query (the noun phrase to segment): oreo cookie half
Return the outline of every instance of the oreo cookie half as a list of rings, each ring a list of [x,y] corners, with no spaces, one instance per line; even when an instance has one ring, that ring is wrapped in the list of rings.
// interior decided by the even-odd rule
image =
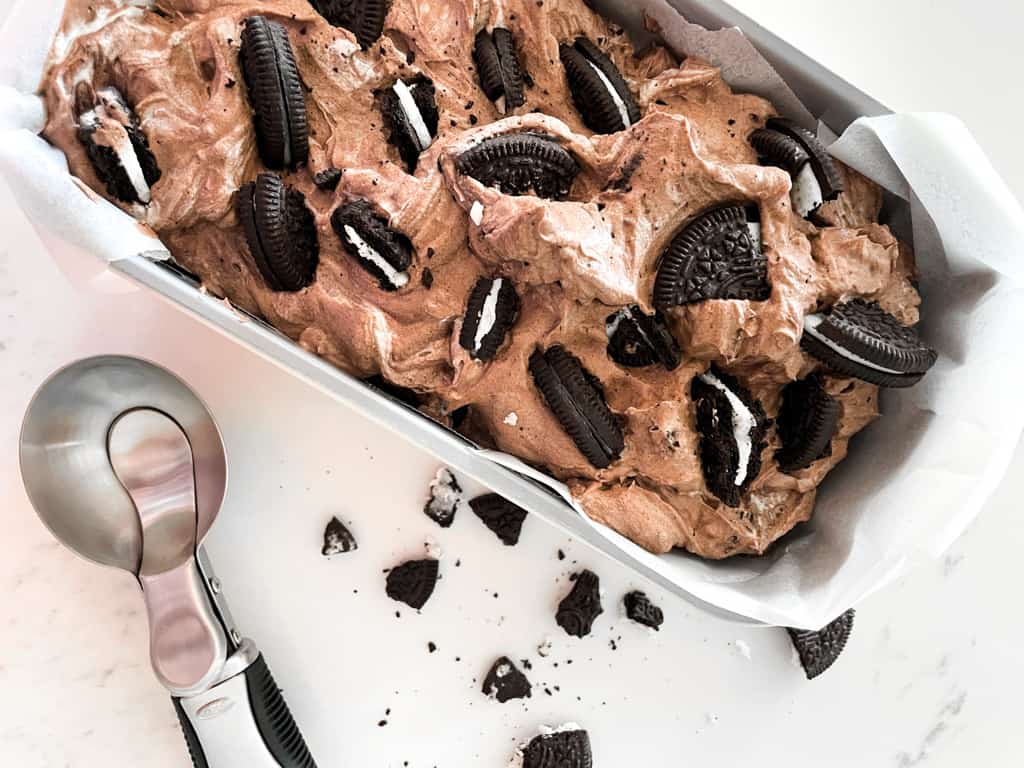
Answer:
[[[254,123],[259,154],[264,164],[271,169],[295,168],[308,160],[308,125],[303,89],[288,34],[284,26],[263,16],[251,16],[245,19],[241,39],[241,65],[254,115]]]
[[[805,379],[792,382],[785,387],[782,394],[782,403],[776,422],[778,433],[783,446],[774,455],[782,472],[792,473],[806,468],[816,461],[831,455],[831,442],[837,428],[841,412],[840,403],[825,391],[821,377],[815,374]]]
[[[580,169],[576,159],[552,137],[532,132],[502,134],[485,140],[460,154],[455,164],[459,173],[473,177],[486,186],[492,186],[509,195],[526,195],[531,193],[543,198],[560,200],[566,198]]]
[[[546,403],[581,452],[595,468],[605,468],[618,458],[624,447],[624,437],[619,425],[606,403],[600,382],[585,369],[577,358],[557,344],[543,352],[535,350],[529,359],[529,370]]]
[[[562,43],[559,47],[560,55],[574,102],[588,128],[600,134],[610,134],[626,129],[640,120],[640,110],[621,74],[612,62],[592,41],[585,37],[578,37],[572,46]]]
[[[628,619],[658,631],[664,620],[663,612],[659,607],[652,603],[645,593],[641,591],[631,591],[624,596],[624,605]]]
[[[804,331],[801,341],[803,349],[836,371],[883,387],[900,388],[915,385],[937,361],[937,353],[922,343],[915,329],[904,325],[874,302],[857,298],[833,307],[827,313],[807,315],[804,320]]]
[[[696,421],[700,438],[699,449],[704,478],[708,488],[728,506],[737,507],[749,487],[760,471],[762,462],[761,455],[766,443],[766,435],[769,423],[762,406],[733,377],[713,369],[694,378],[691,387],[691,395],[696,404]]]
[[[408,561],[395,567],[388,573],[386,581],[386,593],[392,599],[404,603],[417,610],[421,609],[433,593],[438,576],[439,564],[437,560],[430,558],[418,560]]]
[[[380,94],[382,112],[390,133],[389,139],[397,148],[409,171],[413,172],[417,165],[419,156],[431,146],[437,134],[439,115],[435,100],[435,83],[423,76],[419,76],[407,82],[400,79]]]
[[[523,524],[528,512],[496,493],[491,493],[472,499],[469,503],[471,508],[478,518],[507,546],[517,545]]]
[[[760,219],[757,206],[729,205],[704,212],[685,226],[675,237],[662,256],[656,277],[654,289],[654,305],[664,311],[674,306],[716,299],[766,301],[771,294],[766,258],[762,252]]]
[[[513,699],[529,698],[532,694],[532,686],[525,674],[519,670],[508,657],[501,657],[495,661],[483,682],[482,689],[484,694],[495,699],[502,704]]]
[[[524,104],[525,98],[523,74],[513,35],[508,29],[497,27],[490,33],[483,29],[476,35],[473,56],[480,78],[482,88],[488,98],[496,104],[499,112],[503,114]]]
[[[589,634],[597,617],[604,612],[601,605],[599,576],[589,570],[584,570],[575,575],[575,582],[571,591],[559,604],[556,615],[556,622],[567,634],[578,637],[583,637]]]
[[[368,272],[377,278],[382,290],[395,291],[406,286],[409,281],[408,270],[412,263],[413,246],[404,234],[389,227],[386,220],[374,212],[373,206],[367,200],[358,200],[335,209],[331,219],[332,227],[345,245],[347,251]]]
[[[332,517],[325,528],[323,540],[322,554],[327,557],[343,553],[347,553],[358,549],[358,545],[351,531],[336,517]]]
[[[365,50],[380,38],[390,3],[385,0],[309,0],[313,7],[333,26],[346,28],[354,34],[361,47]]]
[[[817,677],[833,665],[843,651],[852,632],[855,615],[855,609],[850,609],[819,631],[809,631],[786,628],[788,632],[809,680]]]
[[[268,287],[276,291],[297,291],[310,284],[315,275],[319,259],[319,243],[314,218],[306,206],[303,194],[288,186],[275,174],[264,173],[258,175],[256,181],[245,184],[239,191],[236,198],[236,213],[242,225],[250,252]]]
[[[519,298],[511,281],[505,278],[484,278],[479,279],[470,294],[464,319],[459,337],[460,346],[467,350],[472,358],[487,361],[495,357],[508,332],[516,322],[519,310]]]
[[[628,367],[644,367],[659,362],[668,370],[674,370],[681,363],[681,351],[678,343],[665,322],[661,313],[646,315],[638,305],[632,305],[608,316],[605,321],[608,340],[607,350],[610,357],[621,365]]]
[[[517,751],[522,754],[522,768],[593,768],[593,761],[590,740],[587,732],[574,723],[569,723],[556,729],[542,729],[543,732]],[[519,761],[513,761],[517,766]]]
[[[784,168],[793,178],[791,194],[793,207],[802,216],[806,216],[818,208],[823,202],[836,199],[843,190],[843,180],[837,166],[815,134],[790,120],[782,118],[770,118],[766,124],[766,128],[755,131],[749,139],[763,163]]]
[[[103,88],[93,93],[91,87],[86,86],[76,97],[80,96],[77,137],[83,145],[95,171],[111,196],[122,202],[148,205],[151,200],[151,188],[162,175],[141,126],[138,116],[134,113],[121,93],[114,87]]]

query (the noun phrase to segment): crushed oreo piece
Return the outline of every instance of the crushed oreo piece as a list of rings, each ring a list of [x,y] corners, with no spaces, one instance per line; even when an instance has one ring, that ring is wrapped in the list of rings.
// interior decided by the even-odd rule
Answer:
[[[314,176],[314,183],[319,189],[327,191],[332,191],[336,190],[343,174],[340,168],[331,167],[318,172]]]
[[[830,668],[839,657],[846,645],[853,628],[855,613],[855,609],[849,609],[839,617],[818,631],[810,631],[787,628],[788,632],[809,680],[816,678]]]
[[[591,745],[588,733],[574,724],[570,724],[565,727],[540,734],[534,738],[522,750],[522,768],[593,768]]]
[[[580,168],[574,157],[553,137],[533,132],[504,134],[486,139],[463,152],[457,159],[456,166],[459,173],[473,177],[486,186],[497,187],[503,194],[516,195],[534,194],[542,198],[560,200],[567,197]]]
[[[603,611],[601,603],[599,577],[590,570],[584,570],[576,575],[573,588],[559,604],[556,615],[556,622],[567,634],[578,637],[584,637],[590,633],[595,620]]]
[[[476,515],[507,547],[517,545],[523,524],[528,512],[496,493],[491,493],[472,499],[469,503],[471,508]]]
[[[347,29],[353,33],[361,47],[365,50],[374,44],[381,36],[385,20],[390,4],[388,0],[310,0],[311,4],[331,25]]]
[[[412,263],[413,247],[408,238],[402,233],[390,227],[386,219],[375,212],[370,202],[366,200],[358,200],[336,208],[331,217],[332,228],[341,239],[347,251],[363,268],[377,279],[381,290],[396,291],[409,284],[409,269]]]
[[[486,361],[494,358],[516,320],[519,312],[519,297],[511,281],[506,278],[492,278],[480,277],[469,296],[465,315],[459,336],[459,344],[469,352],[472,358]]]
[[[333,555],[350,552],[357,549],[358,545],[352,533],[337,517],[332,517],[325,528],[323,541],[322,554],[329,557]]]
[[[630,620],[659,631],[665,617],[662,610],[650,601],[647,595],[641,591],[631,591],[625,595],[623,600],[627,616]]]
[[[380,93],[382,114],[389,129],[389,139],[397,148],[410,173],[415,170],[420,154],[431,146],[438,131],[439,114],[435,99],[435,87],[433,82],[422,75],[408,81],[399,79],[389,88]]]
[[[621,365],[629,367],[644,367],[659,362],[668,370],[674,370],[681,362],[681,349],[660,312],[652,316],[644,313],[638,305],[632,305],[606,317],[607,350],[610,357]]]
[[[495,661],[483,682],[482,689],[483,693],[501,703],[514,699],[531,698],[532,686],[527,678],[508,657],[504,656]]]
[[[777,430],[783,446],[774,454],[782,472],[792,473],[806,468],[816,461],[831,455],[831,444],[838,425],[842,409],[840,403],[825,391],[821,375],[814,374],[804,379],[792,382],[783,389],[781,406],[776,422]]]
[[[437,560],[428,558],[424,559],[407,561],[391,569],[387,576],[386,583],[386,593],[391,599],[404,603],[417,610],[421,609],[433,593],[437,581],[439,570],[439,564]]]
[[[623,77],[612,61],[587,37],[578,37],[571,46],[562,42],[559,47],[560,55],[574,102],[588,128],[600,134],[609,134],[624,130],[640,120],[640,110]]]
[[[453,522],[462,498],[462,489],[454,475],[448,468],[440,468],[430,484],[429,498],[424,507],[424,514],[443,528],[449,528]]]
[[[501,114],[521,106],[525,103],[524,81],[520,62],[513,35],[509,29],[498,27],[490,33],[483,29],[477,34],[474,45],[473,57],[479,74],[482,88],[489,99],[496,103]]]

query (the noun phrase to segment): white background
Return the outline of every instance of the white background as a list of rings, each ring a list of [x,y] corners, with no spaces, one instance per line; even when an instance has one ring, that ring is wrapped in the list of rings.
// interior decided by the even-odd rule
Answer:
[[[20,768],[115,765],[161,768],[188,764],[171,704],[148,670],[146,627],[139,596],[131,577],[85,564],[59,547],[30,511],[16,467],[16,436],[23,410],[33,390],[52,369],[77,357],[104,352],[144,354],[184,376],[210,404],[226,437],[231,475],[227,504],[207,543],[240,626],[260,644],[322,768],[503,766],[513,745],[543,724],[577,720],[592,732],[596,766],[894,766],[1018,766],[1024,759],[1019,739],[1024,662],[1019,654],[1024,621],[1015,565],[1024,537],[1018,494],[1024,487],[1024,450],[1019,451],[1009,477],[981,517],[943,560],[922,568],[860,606],[852,642],[833,670],[810,684],[795,666],[785,632],[742,628],[710,618],[653,589],[668,618],[657,636],[621,619],[617,600],[636,583],[627,572],[530,518],[518,548],[505,548],[464,508],[452,529],[443,532],[419,513],[435,463],[404,443],[185,316],[75,256],[55,264],[15,206],[16,191],[0,185],[0,765]],[[1001,0],[875,0],[822,4],[793,0],[736,0],[736,5],[895,110],[950,110],[965,119],[1019,198],[1024,198],[1021,89],[1023,8]],[[442,544],[442,581],[421,615],[384,598],[382,568],[421,551],[428,535]],[[586,565],[603,578],[606,613],[582,642],[566,637],[551,619],[571,569]],[[501,654],[532,660],[533,699],[501,705],[483,698],[476,683]],[[351,522],[362,549],[327,562],[318,552],[323,525],[332,514]],[[548,635],[555,641],[552,656],[540,660],[535,647]]]

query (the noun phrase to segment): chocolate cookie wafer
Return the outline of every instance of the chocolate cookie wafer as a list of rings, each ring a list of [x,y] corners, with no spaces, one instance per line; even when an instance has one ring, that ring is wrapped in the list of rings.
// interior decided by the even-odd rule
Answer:
[[[626,129],[640,120],[640,110],[623,77],[610,59],[602,52],[598,46],[586,37],[578,37],[572,45],[562,43],[559,47],[560,55],[574,102],[588,128],[600,134],[610,134]]]
[[[579,171],[579,165],[573,156],[552,137],[533,132],[521,132],[500,135],[485,140],[465,151],[457,158],[456,167],[459,172],[476,179],[486,186],[492,186],[509,195],[535,194],[540,197],[559,200],[566,198]]]

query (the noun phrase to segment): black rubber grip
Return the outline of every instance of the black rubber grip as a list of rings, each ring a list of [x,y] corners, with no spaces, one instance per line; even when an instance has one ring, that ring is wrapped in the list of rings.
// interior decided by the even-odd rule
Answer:
[[[254,719],[268,749],[271,754],[283,768],[317,768],[314,761],[279,689],[263,658],[261,653],[245,672],[247,688]]]
[[[197,735],[182,707],[178,698],[172,697],[172,702],[185,738],[187,748],[192,761],[194,768],[209,768],[209,767]]]

